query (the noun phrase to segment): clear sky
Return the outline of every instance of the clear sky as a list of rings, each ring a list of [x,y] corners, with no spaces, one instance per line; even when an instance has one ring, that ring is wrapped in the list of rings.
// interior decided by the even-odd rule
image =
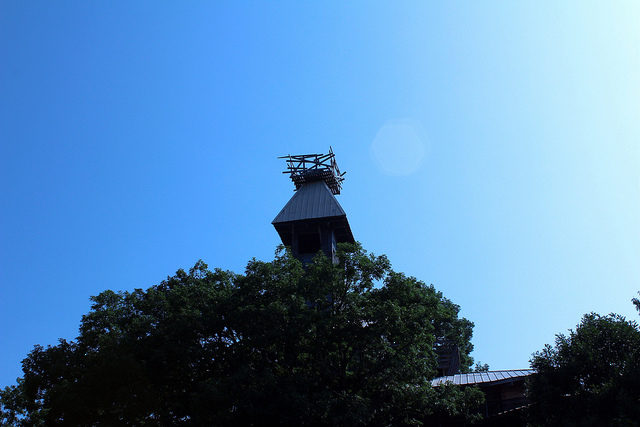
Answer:
[[[354,235],[370,252],[388,254],[394,268],[434,285],[462,308],[462,314],[474,322],[474,357],[496,369],[527,368],[531,353],[552,342],[555,334],[575,326],[585,312],[617,312],[637,319],[630,301],[640,287],[640,7],[637,2],[316,2],[29,2],[5,0],[0,7],[0,386],[11,384],[20,373],[20,362],[35,344],[55,344],[59,337],[74,339],[82,315],[90,309],[89,297],[106,289],[125,290],[148,287],[201,258],[211,266],[242,272],[249,258],[271,259],[279,238],[270,223],[294,190],[277,155],[327,151],[330,144],[347,175],[339,201],[347,212]]]

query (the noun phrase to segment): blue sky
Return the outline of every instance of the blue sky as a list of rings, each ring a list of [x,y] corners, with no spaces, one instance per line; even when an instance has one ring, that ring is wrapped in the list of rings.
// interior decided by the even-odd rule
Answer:
[[[585,312],[617,312],[636,319],[630,300],[640,288],[640,15],[638,3],[545,2],[412,2],[247,3],[231,2],[56,2],[4,1],[0,7],[0,181],[0,385],[12,384],[20,373],[20,361],[35,344],[55,344],[58,338],[75,338],[81,316],[89,310],[89,297],[106,289],[129,290],[150,286],[201,258],[211,266],[242,272],[249,258],[271,259],[279,239],[270,222],[293,193],[278,155],[326,151],[331,144],[347,176],[339,201],[347,212],[355,236],[370,252],[387,254],[395,269],[433,284],[461,307],[463,315],[475,322],[474,357],[495,369],[526,368],[531,354],[576,323]]]

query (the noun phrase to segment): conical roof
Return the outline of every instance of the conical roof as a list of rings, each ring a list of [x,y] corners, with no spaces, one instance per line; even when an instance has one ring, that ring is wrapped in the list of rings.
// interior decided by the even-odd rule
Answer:
[[[294,195],[275,218],[271,224],[275,224],[318,218],[339,217],[346,217],[346,214],[325,182],[321,180],[306,183],[296,191]]]

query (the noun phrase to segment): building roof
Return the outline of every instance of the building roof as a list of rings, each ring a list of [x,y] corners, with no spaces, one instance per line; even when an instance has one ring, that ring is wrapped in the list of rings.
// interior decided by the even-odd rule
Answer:
[[[295,192],[293,196],[272,222],[273,224],[318,218],[337,217],[346,217],[346,214],[327,185],[324,181],[314,181],[305,184]]]
[[[431,383],[434,387],[445,383],[450,382],[456,385],[467,385],[498,382],[507,382],[528,376],[535,373],[535,370],[531,369],[525,369],[521,370],[506,370],[482,372],[463,374],[458,374],[450,376],[446,376],[433,379]]]

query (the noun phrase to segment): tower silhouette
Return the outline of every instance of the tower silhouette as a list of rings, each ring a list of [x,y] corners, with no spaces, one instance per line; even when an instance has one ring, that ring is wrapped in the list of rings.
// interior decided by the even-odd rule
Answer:
[[[306,264],[320,251],[337,263],[336,250],[337,243],[346,242],[355,243],[345,212],[338,202],[335,196],[340,194],[345,172],[341,173],[335,160],[335,155],[330,147],[328,154],[287,155],[279,158],[286,159],[287,169],[283,173],[288,174],[295,185],[295,193],[272,222],[284,245],[290,247],[294,256]]]

